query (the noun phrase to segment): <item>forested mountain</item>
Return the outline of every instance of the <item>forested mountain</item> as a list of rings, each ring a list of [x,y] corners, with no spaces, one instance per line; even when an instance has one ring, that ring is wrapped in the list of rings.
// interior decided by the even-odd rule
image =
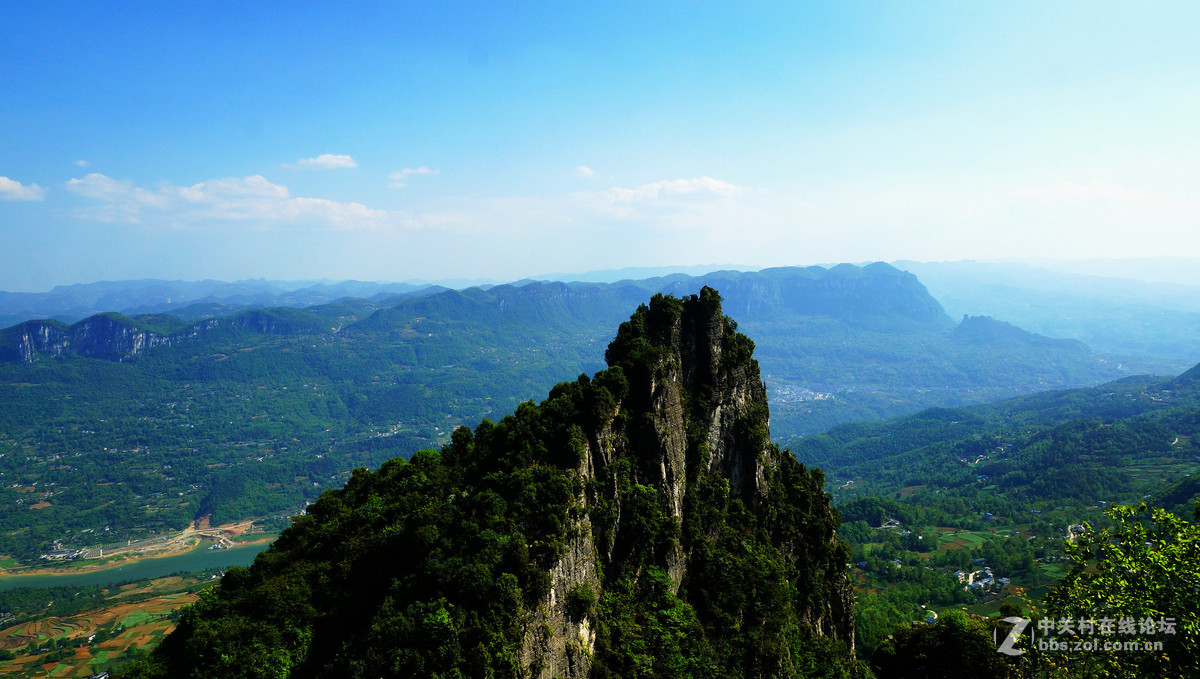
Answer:
[[[1129,378],[1091,388],[1047,392],[991,404],[955,409],[935,409],[885,422],[842,425],[824,433],[789,441],[799,460],[824,468],[831,477],[855,481],[842,494],[887,496],[903,488],[920,487],[948,492],[956,489],[975,497],[994,494],[997,502],[1018,501],[1037,509],[1069,503],[1087,507],[1150,498],[1190,516],[1194,492],[1184,492],[1193,482],[1172,486],[1200,467],[1200,365],[1176,378]]]
[[[384,299],[431,288],[428,284],[346,281],[336,282],[247,280],[232,282],[206,280],[193,282],[154,280],[131,280],[60,286],[43,293],[0,292],[0,329],[28,320],[47,319],[69,324],[100,313],[115,312],[127,315],[159,314],[166,313],[188,321],[230,314],[244,309],[279,306],[302,307],[330,303],[343,298]]]
[[[1190,621],[1197,620],[1189,574],[1200,566],[1194,547],[1194,529],[1182,523],[1193,517],[1200,491],[1200,366],[1176,378],[1128,378],[1092,388],[1046,392],[991,404],[954,409],[938,408],[884,422],[843,425],[821,434],[789,441],[799,461],[822,468],[844,522],[838,534],[850,543],[856,576],[856,625],[860,651],[871,658],[879,677],[925,676],[940,653],[975,654],[995,666],[993,632],[984,626],[966,635],[967,622],[956,617],[929,627],[913,621],[965,607],[974,614],[1038,616],[1070,613],[1077,618],[1095,615],[1098,605],[1110,611],[1152,611]],[[1074,677],[1109,676],[1193,676],[1177,667],[1197,662],[1185,641],[1171,638],[1175,647],[1165,654],[1028,654],[1021,659],[1027,675]],[[1013,676],[1014,668],[991,668],[978,676]],[[1142,503],[1169,509],[1173,514],[1133,510]],[[1140,535],[1131,542],[1109,541],[1108,533]],[[1093,583],[1085,594],[1074,587],[1080,582]],[[1093,544],[1080,541],[1083,534],[1097,534]],[[961,647],[974,634],[973,652]],[[1062,564],[1073,563],[1069,577]],[[935,652],[930,645],[951,646]]]
[[[1081,340],[1097,350],[1110,353],[1158,356],[1174,362],[1172,373],[1193,362],[1200,353],[1200,288],[1194,283],[1148,283],[1121,277],[1117,274],[1083,275],[1024,264],[969,262],[894,262],[898,268],[916,274],[952,316],[984,314],[1048,336]],[[1167,261],[1159,263],[1164,267],[1192,263]]]
[[[724,272],[607,284],[546,283],[426,292],[387,302],[353,299],[313,307],[254,309],[190,324],[168,315],[99,314],[69,326],[51,321],[31,321],[0,331],[0,553],[29,559],[56,541],[83,546],[102,530],[108,536],[172,528],[209,513],[216,522],[293,512],[358,465],[376,466],[388,459],[445,442],[455,426],[504,415],[552,386],[557,376],[600,369],[607,333],[654,291],[688,294],[708,282],[720,285],[757,344],[773,403],[777,435],[820,430],[831,424],[917,410],[928,405],[957,405],[1051,387],[1095,383],[1121,374],[1115,364],[1080,347],[1006,329],[1001,342],[988,339],[996,333],[959,331],[913,276],[881,265],[770,269],[752,273]]]
[[[541,404],[526,403],[501,421],[458,430],[442,449],[388,462],[375,472],[358,469],[343,489],[327,491],[251,568],[229,570],[217,589],[184,614],[177,630],[124,677],[468,677],[763,677],[844,676],[853,671],[851,603],[844,545],[835,537],[838,517],[829,507],[820,472],[811,472],[769,441],[766,393],[750,342],[722,312],[717,292],[706,288],[686,299],[657,295],[624,323],[606,352],[607,370],[555,386]]]

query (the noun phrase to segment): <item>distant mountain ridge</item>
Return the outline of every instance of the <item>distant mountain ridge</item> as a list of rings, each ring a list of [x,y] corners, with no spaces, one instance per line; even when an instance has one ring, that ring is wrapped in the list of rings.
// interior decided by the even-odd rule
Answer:
[[[696,278],[680,275],[609,284],[530,281],[523,284],[453,290],[438,287],[372,300],[345,300],[362,311],[377,308],[369,318],[352,317],[360,323],[354,332],[385,329],[393,318],[414,316],[451,318],[485,326],[490,323],[543,323],[598,326],[602,321],[620,317],[649,291],[683,295],[700,284],[716,283],[728,291],[728,305],[749,320],[777,320],[781,316],[829,316],[856,323],[882,319],[903,320],[940,329],[951,326],[940,306],[914,277],[882,263],[861,268],[846,264],[826,270],[820,267],[765,269],[759,272],[716,271]],[[0,360],[32,362],[42,355],[58,356],[67,353],[113,360],[127,359],[151,348],[197,339],[205,332],[221,327],[234,327],[270,334],[334,333],[336,324],[328,322],[330,304],[314,305],[303,311],[287,306],[271,309],[255,309],[189,325],[166,314],[129,316],[116,312],[102,312],[69,326],[54,320],[30,320],[0,332]]]
[[[789,433],[819,431],[839,423],[899,415],[925,407],[968,405],[1043,389],[1091,385],[1129,374],[1130,367],[1094,355],[1079,342],[1040,337],[1000,321],[972,316],[957,327],[915,276],[878,262],[866,266],[782,267],[753,272],[718,271],[695,277],[678,274],[657,278],[611,283],[530,282],[457,290],[436,287],[369,299],[350,298],[304,308],[256,308],[191,323],[165,314],[131,316],[106,313],[67,326],[55,321],[31,321],[0,331],[0,361],[31,363],[47,357],[70,355],[120,361],[172,347],[202,351],[206,344],[225,342],[239,333],[293,342],[305,337],[320,339],[315,346],[355,348],[356,355],[385,348],[399,365],[415,367],[437,355],[445,362],[430,367],[436,371],[472,369],[478,373],[502,374],[520,354],[501,361],[499,357],[519,347],[571,347],[571,360],[543,352],[540,360],[561,361],[561,370],[596,369],[605,329],[619,322],[648,294],[692,295],[705,284],[723,290],[726,307],[743,319],[743,329],[755,338],[776,406],[778,430]]]
[[[169,313],[186,322],[224,316],[249,308],[282,307],[306,308],[351,298],[387,303],[409,296],[443,292],[449,288],[435,283],[382,283],[355,281],[332,282],[247,280],[232,282],[208,280],[191,282],[148,279],[59,286],[46,293],[17,293],[0,291],[0,329],[28,320],[55,320],[68,324],[102,313],[114,312],[128,316]],[[899,274],[882,263],[861,268],[845,264],[828,269],[821,267],[781,267],[752,272],[721,270],[692,275],[677,273],[637,279],[624,278],[610,282],[592,282],[567,277],[567,281],[528,279],[505,285],[521,289],[529,284],[563,282],[573,288],[608,285],[633,286],[641,290],[666,291],[688,289],[693,278],[743,287],[734,291],[746,302],[751,295],[761,295],[764,285],[774,286],[773,297],[826,304],[825,308],[794,309],[801,314],[896,313],[889,300],[879,296],[869,280],[868,269],[873,275]],[[848,296],[858,290],[859,298],[813,295],[823,285],[844,285]],[[930,297],[915,302],[915,307],[936,315],[941,307]],[[642,273],[641,269],[596,272],[600,278],[613,278],[622,273]],[[908,282],[908,294],[929,297]],[[461,288],[486,290],[494,286],[488,285]],[[445,281],[453,285],[468,281]],[[655,272],[663,269],[647,269],[643,272]],[[797,272],[807,272],[798,280]]]
[[[1060,349],[1086,354],[1089,350],[1087,345],[1079,340],[1050,338],[1039,334],[1029,332],[1009,323],[996,320],[988,316],[974,316],[964,315],[963,319],[950,336],[955,341],[982,345],[995,344],[1007,344]]]
[[[184,320],[196,320],[230,314],[247,308],[281,306],[304,307],[328,303],[344,298],[384,298],[437,287],[432,284],[401,283],[246,280],[231,282],[208,280],[190,282],[148,279],[144,280],[110,281],[56,287],[49,292],[35,293],[0,292],[0,329],[28,320],[58,320],[69,324],[100,313],[115,312],[131,316],[147,314],[170,313]]]
[[[1100,352],[1158,357],[1169,360],[1166,372],[1174,373],[1191,365],[1200,353],[1200,286],[1181,283],[1150,283],[1118,277],[1121,269],[1115,267],[1109,277],[1074,273],[1017,263],[979,262],[898,262],[894,265],[917,276],[952,315],[987,315],[1046,336],[1079,339]],[[1170,269],[1171,262],[1160,263]]]
[[[0,474],[37,481],[53,499],[35,514],[23,510],[21,489],[0,488],[0,551],[22,558],[44,543],[10,537],[33,527],[49,538],[83,542],[85,529],[167,529],[209,513],[215,523],[291,512],[357,466],[374,466],[444,442],[456,426],[502,416],[549,389],[560,376],[601,370],[609,333],[645,300],[661,290],[682,297],[708,286],[725,291],[726,307],[741,319],[740,331],[751,338],[772,403],[771,430],[778,436],[820,432],[840,423],[868,421],[924,409],[986,402],[1033,391],[1096,384],[1129,374],[1129,370],[1072,343],[1055,343],[1003,325],[984,324],[1019,335],[1024,341],[955,341],[954,325],[915,277],[885,265],[769,269],[759,272],[720,272],[609,284],[545,282],[456,290],[423,291],[385,300],[347,299],[305,308],[258,308],[192,323],[165,315],[99,314],[69,326],[53,321],[33,321],[0,331],[0,446],[19,446],[26,454],[0,456]],[[102,492],[79,482],[89,474],[106,480]]]
[[[115,312],[108,312],[95,315],[68,326],[58,321],[28,321],[0,331],[0,361],[32,363],[43,357],[55,357],[71,354],[89,358],[119,361],[133,358],[155,348],[198,342],[208,335],[221,330],[241,330],[268,335],[293,335],[330,332],[332,322],[287,306],[274,309],[254,309],[223,318],[210,319],[190,324],[168,315],[158,314],[131,318]]]
[[[841,485],[843,499],[864,493],[887,497],[905,487],[926,487],[976,496],[981,487],[1028,501],[1094,503],[1148,501],[1190,517],[1200,486],[1200,369],[1199,364],[1176,378],[1135,376],[1092,387],[1043,392],[987,404],[952,409],[936,408],[885,421],[842,425],[817,435],[787,439],[787,444],[800,461],[823,468],[831,478],[854,479],[854,483]]]

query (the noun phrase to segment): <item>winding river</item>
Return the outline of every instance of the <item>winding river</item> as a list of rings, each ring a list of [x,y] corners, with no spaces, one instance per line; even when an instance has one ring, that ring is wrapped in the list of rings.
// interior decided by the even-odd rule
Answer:
[[[184,553],[164,557],[138,559],[119,566],[77,574],[60,574],[0,575],[0,591],[22,587],[41,587],[95,585],[106,586],[125,581],[159,577],[180,572],[249,565],[257,554],[269,547],[269,542],[217,550],[201,546]]]

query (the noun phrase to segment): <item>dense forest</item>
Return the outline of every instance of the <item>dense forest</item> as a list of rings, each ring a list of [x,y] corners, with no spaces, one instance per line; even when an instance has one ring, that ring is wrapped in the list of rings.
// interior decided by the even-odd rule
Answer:
[[[1167,541],[1187,539],[1199,482],[1200,365],[1177,378],[1130,377],[1091,388],[1053,391],[967,408],[935,408],[894,420],[841,425],[822,434],[786,438],[801,466],[768,442],[765,399],[726,429],[764,449],[770,472],[735,465],[695,466],[715,445],[702,415],[722,402],[715,386],[741,370],[740,384],[761,384],[750,341],[724,319],[707,364],[680,332],[700,332],[696,308],[721,317],[712,291],[684,302],[660,295],[625,322],[605,353],[609,368],[554,387],[542,404],[480,396],[492,383],[528,393],[567,356],[586,367],[593,348],[584,318],[592,307],[544,286],[538,303],[517,308],[511,289],[413,297],[410,308],[349,300],[324,307],[249,311],[209,326],[202,337],[121,356],[121,333],[25,364],[0,362],[6,404],[0,436],[6,553],[29,558],[52,546],[104,543],[169,531],[203,515],[217,522],[261,515],[288,531],[258,565],[232,574],[180,619],[182,633],[135,669],[135,676],[174,676],[189,667],[223,667],[226,674],[316,676],[349,666],[358,673],[568,673],[586,665],[588,676],[722,676],[721,667],[788,675],[958,676],[936,659],[947,654],[978,657],[980,676],[1087,676],[1105,663],[1163,677],[1194,662],[1191,655],[1055,656],[1031,648],[1023,658],[996,658],[994,637],[1007,632],[998,617],[1074,611],[1110,581],[1090,577],[1114,562],[1136,570],[1153,554],[1104,554],[1105,537],[1153,529]],[[941,337],[952,347],[1016,346],[1029,353],[1089,357],[1078,343],[1047,340],[987,318],[968,318]],[[45,600],[55,615],[81,614],[102,603],[97,588],[8,594],[18,611]],[[90,325],[167,336],[196,329],[177,318],[106,315]],[[665,430],[684,432],[684,487],[677,493],[644,450],[665,450]],[[672,370],[687,387],[678,393],[681,419],[668,428],[659,410]],[[1194,621],[1196,607],[1149,594],[1141,609]],[[809,321],[883,333],[879,315]],[[596,555],[597,571],[582,576],[577,557],[584,537]],[[1173,516],[1121,513],[1142,500],[1174,510]],[[1193,567],[1186,541],[1173,554],[1172,573]],[[476,413],[483,422],[468,430],[445,411]],[[766,481],[757,501],[743,487],[750,477]],[[697,384],[691,364],[712,367],[710,382]],[[936,311],[920,305],[914,314],[945,328]],[[316,500],[296,522],[287,517]],[[385,641],[394,654],[369,651]],[[796,540],[810,545],[797,560]]]
[[[342,489],[328,491],[250,568],[227,572],[219,587],[183,615],[178,630],[124,677],[246,676],[646,677],[847,676],[860,672],[853,658],[845,547],[833,535],[838,522],[823,491],[823,479],[769,442],[765,393],[751,343],[721,312],[719,295],[707,288],[686,300],[658,295],[623,324],[606,353],[608,369],[554,387],[542,404],[523,403],[512,416],[455,431],[450,444],[386,463],[376,472],[358,469]]]
[[[1074,342],[1048,340],[984,318],[955,326],[913,276],[880,265],[770,269],[755,273],[717,272],[701,278],[677,276],[604,285],[547,283],[410,293],[398,300],[347,299],[307,308],[254,309],[190,324],[172,316],[103,314],[71,325],[37,321],[0,331],[0,527],[0,553],[29,563],[57,543],[74,548],[147,537],[209,515],[214,524],[261,516],[279,525],[326,488],[340,486],[355,466],[377,467],[388,459],[446,443],[454,428],[513,412],[519,403],[545,393],[561,375],[599,370],[608,333],[654,290],[690,294],[706,280],[718,281],[756,342],[771,395],[776,436],[916,410],[924,406],[970,403],[1041,388],[1100,382],[1122,372]]]
[[[1172,510],[1177,518],[1191,518],[1200,494],[1200,456],[1195,443],[1200,427],[1200,367],[1175,378],[1131,378],[1092,388],[1045,393],[964,409],[936,409],[893,421],[840,426],[820,435],[792,440],[793,451],[802,461],[825,469],[844,522],[839,534],[850,543],[858,581],[856,613],[859,651],[870,656],[898,627],[927,616],[927,610],[965,607],[976,613],[997,615],[1002,605],[1029,612],[1067,573],[1063,566],[1071,560],[1069,539],[1088,526],[1106,530],[1115,525],[1109,509],[1144,502]],[[978,571],[982,564],[1012,583],[965,590],[958,574]]]

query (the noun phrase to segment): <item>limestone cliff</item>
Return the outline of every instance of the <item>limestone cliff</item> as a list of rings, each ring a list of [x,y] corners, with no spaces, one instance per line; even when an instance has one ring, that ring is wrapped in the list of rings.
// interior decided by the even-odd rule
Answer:
[[[330,330],[320,319],[295,309],[280,308],[245,311],[226,318],[202,320],[185,326],[177,319],[167,317],[178,327],[172,332],[160,332],[146,328],[136,319],[115,313],[104,313],[91,316],[69,326],[56,321],[28,321],[0,331],[0,362],[34,363],[41,358],[74,355],[113,361],[121,361],[135,357],[157,347],[174,346],[193,342],[217,332],[233,333],[240,332],[281,335],[326,333]]]
[[[488,676],[537,679],[640,676],[735,676],[796,677],[853,670],[853,634],[846,548],[834,535],[839,520],[823,491],[823,478],[769,442],[767,401],[751,343],[722,312],[718,293],[708,288],[683,300],[658,294],[621,326],[606,354],[609,369],[556,386],[541,404],[526,403],[498,423],[482,422],[473,432],[461,427],[443,449],[388,462],[378,472],[357,471],[343,490],[326,492],[248,571],[232,570],[217,591],[181,619],[178,630],[130,673],[138,677],[261,676],[324,677]]]
[[[0,335],[0,360],[28,363],[34,363],[41,355],[56,356],[72,354],[109,360],[121,360],[135,356],[153,347],[171,344],[174,338],[138,327],[132,320],[118,314],[98,314],[68,326],[52,321],[29,321],[5,330]]]
[[[771,507],[771,480],[779,475],[781,465],[796,465],[793,459],[768,441],[766,391],[756,362],[750,356],[753,346],[721,312],[720,297],[707,287],[700,294],[681,301],[659,295],[622,327],[606,355],[610,367],[620,369],[630,382],[627,394],[616,401],[611,418],[591,436],[578,470],[591,492],[576,498],[579,509],[564,556],[551,568],[551,589],[534,611],[521,650],[528,677],[589,677],[599,624],[585,616],[572,617],[565,594],[582,587],[603,595],[604,580],[629,569],[629,543],[642,539],[641,528],[628,528],[621,514],[625,498],[618,462],[632,461],[632,485],[655,488],[662,499],[663,514],[675,523],[682,539],[670,541],[631,570],[659,565],[669,577],[674,595],[688,582],[689,537],[700,542],[713,537],[698,511],[688,511],[689,492],[695,500],[701,476],[727,483],[726,503],[736,500],[765,517],[779,508]],[[845,641],[852,650],[851,596],[836,539],[828,525],[816,545],[780,544],[784,549],[826,553],[821,574],[832,576],[828,594],[797,613],[815,634]],[[591,520],[608,502],[616,505],[615,518]],[[606,528],[602,535],[592,533],[596,523]]]

